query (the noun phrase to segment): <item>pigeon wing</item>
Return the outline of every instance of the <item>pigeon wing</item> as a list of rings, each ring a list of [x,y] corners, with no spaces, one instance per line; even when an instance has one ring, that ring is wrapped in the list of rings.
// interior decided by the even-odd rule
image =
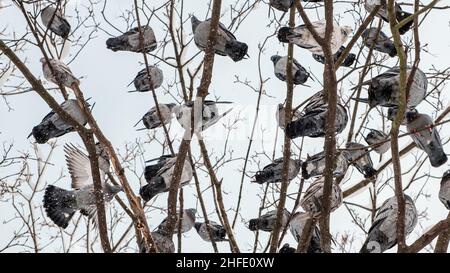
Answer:
[[[75,189],[79,189],[93,184],[93,181],[91,171],[91,167],[89,157],[72,144],[64,146],[64,150],[66,154],[66,161],[72,181],[71,187]],[[104,172],[100,170],[100,174],[101,182],[104,183]]]

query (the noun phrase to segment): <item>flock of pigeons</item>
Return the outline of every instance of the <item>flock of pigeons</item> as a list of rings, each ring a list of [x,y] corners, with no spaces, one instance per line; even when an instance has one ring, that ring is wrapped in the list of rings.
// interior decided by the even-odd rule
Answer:
[[[50,185],[45,189],[44,204],[48,217],[61,228],[66,228],[75,212],[79,211],[95,221],[96,209],[93,182],[89,157],[75,146],[66,143],[64,147],[68,169],[72,180],[71,191]],[[289,182],[300,174],[305,179],[315,178],[306,191],[299,205],[304,210],[291,214],[286,208],[281,221],[284,228],[288,227],[297,241],[301,237],[306,221],[311,217],[321,217],[325,162],[325,153],[321,152],[302,161],[298,159],[289,159]],[[421,70],[416,69],[407,100],[407,112],[403,122],[417,146],[428,154],[431,165],[438,168],[447,161],[439,134],[429,116],[414,109],[426,97],[427,77]],[[220,114],[217,103],[231,103],[206,100],[201,106],[200,117],[191,124],[191,112],[195,106],[193,101],[180,105],[170,103],[151,108],[141,119],[146,129],[155,129],[169,123],[174,115],[183,128],[200,132],[213,125],[230,111]],[[365,138],[368,146],[354,142],[348,142],[343,149],[338,149],[334,171],[335,178],[343,177],[349,166],[353,166],[367,178],[374,178],[379,173],[374,169],[370,154],[371,150],[382,155],[390,149],[389,135],[371,128]],[[325,118],[328,107],[322,91],[315,94],[301,111],[294,111],[292,120],[286,124],[283,104],[279,104],[276,114],[278,125],[289,138],[307,137],[316,138],[325,136]],[[384,202],[375,217],[361,252],[382,252],[396,245],[397,202],[395,196]],[[370,107],[388,107],[388,118],[392,120],[396,116],[400,92],[398,67],[394,67],[356,87],[368,86],[368,99],[357,98],[359,102],[368,103]],[[146,162],[151,164],[145,167],[144,176],[147,182],[140,190],[140,196],[147,202],[157,195],[169,191],[175,167],[176,156],[164,155]],[[157,48],[157,42],[151,26],[132,29],[119,36],[106,40],[106,46],[113,51],[150,52]],[[315,60],[324,63],[323,51],[304,24],[293,28],[283,27],[278,30],[278,40],[283,43],[292,43],[311,52]],[[196,209],[184,209],[181,225],[183,234],[194,227],[204,241],[227,241],[225,229],[221,225],[211,221],[208,226],[202,222],[196,222]],[[219,24],[216,44],[214,48],[216,54],[230,57],[235,63],[247,57],[248,46],[238,40],[223,24]],[[50,139],[62,136],[76,130],[52,111],[31,131],[37,143],[45,143]],[[71,88],[80,83],[67,66],[59,60],[42,58],[44,78],[54,83]],[[58,9],[48,5],[41,13],[42,23],[54,34],[66,40],[70,33],[70,25]],[[397,54],[394,44],[386,34],[375,28],[367,28],[362,35],[363,45],[393,57]],[[101,144],[97,142],[96,146],[105,202],[110,202],[122,188],[107,179],[110,169],[109,157]],[[157,66],[148,66],[139,72],[133,81],[137,92],[153,91],[163,84],[163,73]],[[283,158],[278,158],[255,174],[253,182],[260,184],[282,182]],[[344,44],[352,32],[352,28],[334,23],[331,46],[336,61],[345,49]],[[192,15],[191,21],[195,44],[201,50],[206,50],[211,20],[201,21]],[[171,234],[167,234],[165,219],[152,234],[161,252],[175,252]],[[248,226],[250,230],[272,231],[276,221],[276,211],[272,210],[256,219],[250,219]],[[61,104],[62,108],[80,124],[87,125],[87,119],[80,104],[75,99],[68,99]],[[406,206],[406,233],[410,235],[417,222],[417,213],[413,200],[405,194]],[[287,57],[275,55],[271,57],[274,66],[274,74],[281,81],[287,81],[286,71]],[[439,197],[446,207],[450,210],[450,170],[443,175]],[[295,85],[304,84],[311,76],[298,61],[294,60],[292,74]],[[340,133],[346,128],[349,118],[345,107],[338,103],[335,122],[336,134]],[[381,4],[377,16],[388,22],[386,2],[366,0],[364,5],[368,12]],[[333,183],[331,205],[332,212],[342,204],[343,196],[339,183]],[[307,252],[320,252],[320,230],[315,225]],[[185,186],[192,180],[192,165],[186,160],[183,167],[180,186]],[[293,5],[293,0],[269,0],[273,8],[285,12]],[[311,23],[317,33],[324,38],[325,20]],[[410,16],[396,4],[396,15],[398,21]],[[341,64],[350,67],[357,57],[351,52]],[[411,27],[412,22],[399,29],[402,35]],[[281,248],[279,252],[294,252],[287,244]],[[408,76],[412,69],[408,66]]]

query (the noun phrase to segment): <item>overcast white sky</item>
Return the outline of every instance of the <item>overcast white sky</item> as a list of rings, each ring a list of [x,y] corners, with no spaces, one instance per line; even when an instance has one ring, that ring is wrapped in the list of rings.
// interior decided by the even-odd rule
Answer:
[[[142,69],[142,55],[124,52],[113,52],[106,49],[105,41],[109,36],[100,30],[70,66],[74,74],[81,77],[81,90],[96,103],[94,115],[106,135],[120,152],[124,151],[125,144],[147,139],[146,131],[137,132],[133,126],[154,103],[150,93],[127,93],[128,85],[138,71]],[[243,119],[236,125],[238,129],[232,132],[228,145],[235,158],[244,158],[253,121],[257,94],[247,87],[235,82],[237,75],[241,80],[248,79],[254,87],[259,84],[257,64],[258,45],[278,27],[274,24],[268,27],[268,5],[261,2],[234,34],[238,39],[248,44],[250,58],[237,63],[226,57],[216,56],[210,93],[224,100],[236,102],[225,123],[239,116]],[[0,102],[0,142],[14,142],[14,155],[31,150],[32,138],[26,138],[31,130],[49,112],[49,108],[36,93],[31,92],[23,95],[8,97],[8,103],[13,110],[9,111],[4,101]],[[270,57],[275,54],[286,55],[288,49],[274,37],[268,40],[261,62],[263,78],[270,78],[263,87],[269,96],[263,96],[257,129],[251,155],[264,149],[268,154],[272,154],[276,128],[275,113],[276,105],[284,101],[286,92],[284,83],[275,78]],[[420,28],[420,39],[427,52],[422,51],[420,68],[426,73],[433,67],[441,69],[450,66],[449,55],[450,44],[448,10],[432,12]],[[245,227],[245,222],[257,215],[263,187],[250,183],[250,178],[245,178],[240,220],[234,231],[241,251],[249,251],[253,247],[254,234]],[[445,218],[448,212],[438,199],[439,179],[428,181],[423,191],[430,197],[420,196],[416,203],[418,210],[427,212],[427,218],[422,218],[409,238],[411,242],[437,221]],[[45,181],[52,185],[61,172],[67,176],[56,184],[60,187],[69,189],[70,181],[65,164],[62,146],[66,143],[82,143],[77,134],[73,133],[57,139],[58,146],[51,160],[53,164],[45,175]],[[230,209],[236,205],[243,159],[230,163],[218,172],[218,177],[223,178],[223,187],[226,207]],[[353,224],[345,206],[341,206],[332,216],[331,230],[333,234],[348,233],[356,237],[351,249],[357,252],[365,238],[364,233]],[[25,32],[25,22],[15,6],[0,10],[0,29],[6,29],[1,38],[19,36]],[[17,226],[16,222],[4,222],[11,218],[13,211],[8,201],[0,200],[0,238],[0,248],[9,240]],[[210,152],[214,151],[216,156],[224,149],[226,131],[218,124],[206,131],[206,142]],[[108,3],[107,16],[116,27],[125,31],[124,21],[117,17],[126,9],[130,9],[133,1],[111,0]],[[187,252],[211,252],[211,244],[200,240],[194,229],[184,235],[183,250]],[[323,65],[313,60],[309,51],[296,47],[294,55],[298,61],[320,79]],[[350,4],[336,4],[335,17],[341,25],[349,25],[356,29],[354,16],[365,16],[365,10],[361,4],[359,14],[346,12]],[[321,80],[309,81],[307,86],[296,86],[294,96],[295,106],[321,89]],[[42,78],[39,52],[28,45],[28,50],[19,56],[26,60],[32,72]],[[199,18],[205,18],[208,0],[185,1],[186,16],[192,13]],[[303,157],[323,151],[323,139],[305,138]],[[185,208],[197,207],[199,220],[201,210],[194,195],[196,186],[192,185],[185,188]],[[370,202],[368,187],[345,201],[368,206]],[[176,74],[174,69],[162,63],[158,63],[165,77],[164,89],[170,88]],[[439,178],[449,167],[449,162],[439,168],[432,168],[427,161],[419,173],[428,173]],[[348,173],[349,181],[342,185],[343,191],[364,178],[351,166]],[[145,160],[161,156],[161,148],[155,144],[145,144]],[[224,0],[222,6],[222,24],[230,25],[230,6],[236,1]],[[66,10],[69,22],[74,20],[74,8],[78,7],[83,13],[82,1],[70,1]],[[165,215],[155,210],[147,215],[151,228],[156,227]],[[204,194],[211,220],[218,221],[210,196],[212,192],[208,189]],[[165,31],[157,20],[150,21],[158,39],[165,36]],[[346,96],[350,96],[350,89],[357,79],[356,75],[340,86]],[[424,179],[415,184],[405,192],[414,198],[423,185]],[[380,129],[379,115],[373,110],[369,127]],[[161,103],[174,102],[173,98],[159,89],[158,96]],[[379,197],[379,204],[394,194],[392,188],[387,187]],[[180,125],[174,120],[171,126],[171,136],[180,136]],[[141,181],[131,174],[128,179],[137,193]],[[418,106],[418,111],[430,113],[433,109],[424,101]],[[282,154],[282,134],[280,131],[276,148],[277,158]],[[165,208],[167,194],[162,194],[154,205]],[[105,23],[99,13],[97,18],[102,27],[115,34],[119,34]],[[393,172],[389,168],[377,179],[382,184]],[[441,136],[447,141],[449,136],[449,126],[445,125],[441,128]],[[204,172],[199,172],[203,189],[210,183]],[[298,188],[299,178],[290,183],[289,193],[294,193]],[[404,159],[404,169],[414,163],[414,158],[410,156]],[[347,135],[347,130],[338,136],[338,142],[342,147]],[[313,11],[308,11],[312,20],[322,19],[322,15]],[[192,44],[186,54],[189,58],[199,50]],[[40,230],[44,236],[56,233],[57,229]],[[219,243],[220,251],[230,251],[227,243]],[[395,65],[396,58],[383,62],[387,67]],[[261,155],[261,166],[267,165],[271,161]],[[294,245],[294,238],[289,233],[284,240]],[[257,171],[257,165],[252,161],[248,168],[252,172]],[[348,72],[349,68],[339,68],[338,77]],[[193,140],[191,148],[198,155],[198,144]],[[447,105],[449,96],[444,91],[442,104]],[[44,251],[61,251],[61,247],[56,245]],[[39,146],[43,155],[48,150],[48,144]],[[410,138],[402,138],[401,147],[410,143]],[[41,206],[42,193],[36,199],[35,206]],[[261,236],[264,246],[269,236],[264,232]],[[159,6],[163,1],[149,1],[149,5]],[[190,22],[185,27],[186,35],[191,35]],[[286,208],[292,210],[293,200],[288,200]],[[372,153],[372,158],[378,166],[378,155]],[[450,0],[440,1],[439,5],[450,5]],[[401,37],[406,41],[412,38],[410,33]],[[383,31],[389,35],[389,26],[384,24]],[[405,185],[412,174],[404,175]],[[200,53],[192,67],[204,56]],[[74,251],[83,251],[83,245],[78,249],[74,247]],[[450,154],[450,144],[444,148]],[[361,216],[366,216],[367,212],[360,210]],[[158,61],[150,57],[150,64]],[[162,133],[159,129],[157,135],[162,139]],[[74,35],[80,35],[84,30],[79,30]],[[1,64],[5,65],[5,58],[0,59]],[[296,22],[301,24],[301,19],[297,16]],[[376,53],[378,61],[383,55]],[[229,218],[233,217],[235,213],[229,212]],[[295,139],[295,143],[299,145],[301,140]],[[19,247],[10,251],[22,251]],[[366,60],[362,56],[360,64]],[[357,115],[358,126],[361,120]],[[415,149],[413,154],[420,155]],[[410,11],[413,7],[404,7]],[[62,99],[56,93],[55,98]]]

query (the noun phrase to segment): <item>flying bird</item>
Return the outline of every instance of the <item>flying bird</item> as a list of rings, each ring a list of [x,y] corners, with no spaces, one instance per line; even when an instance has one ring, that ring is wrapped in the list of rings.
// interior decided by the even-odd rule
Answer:
[[[196,215],[197,210],[193,208],[189,209],[184,209],[183,211],[181,223],[181,233],[185,233],[191,230],[193,227],[195,223],[196,218],[195,213]],[[167,216],[160,224],[158,227],[158,231],[162,233],[166,233],[166,229],[168,218]],[[177,218],[174,230],[173,229],[173,234],[177,234],[178,232],[178,223],[179,211],[177,214]]]
[[[70,33],[71,27],[67,20],[66,19],[59,10],[58,10],[50,5],[49,5],[42,10],[41,15],[41,20],[45,27],[55,34],[63,38],[63,39],[67,39]]]
[[[363,32],[361,36],[362,36],[364,45],[369,48],[373,48],[375,50],[383,53],[387,53],[390,57],[393,57],[397,55],[397,51],[393,42],[389,39],[385,33],[380,30],[379,32],[377,28],[368,28]]]
[[[362,247],[359,253],[381,253],[393,247],[397,244],[397,222],[398,208],[396,196],[393,196],[385,201],[379,209],[368,232],[367,238]],[[405,206],[405,236],[409,235],[414,229],[417,223],[418,217],[417,211],[414,203],[410,196],[404,194]]]
[[[379,154],[383,154],[389,150],[391,145],[389,140],[389,136],[383,132],[375,129],[370,129],[370,132],[365,136],[363,136],[365,140],[373,149],[373,150]]]
[[[287,73],[286,66],[288,61],[288,57],[286,56],[283,57],[278,55],[274,55],[270,58],[274,65],[274,72],[276,77],[282,81],[287,81]],[[297,60],[293,59],[292,73],[293,83],[296,85],[300,85],[305,83],[310,76],[310,75],[304,67],[300,65]]]
[[[141,28],[143,39],[143,46],[141,44],[141,36],[138,27],[132,29],[117,37],[109,38],[106,42],[107,48],[115,52],[119,51],[142,52],[143,47],[145,53],[148,53],[155,50],[157,47],[157,43],[153,29],[149,26],[142,26]]]
[[[426,152],[429,157],[430,162],[433,167],[438,167],[442,165],[447,162],[447,156],[443,149],[443,147],[439,133],[434,126],[433,121],[430,116],[416,112],[406,112],[407,125],[407,129],[418,148]]]
[[[292,217],[289,223],[289,228],[291,233],[297,242],[299,242],[303,234],[307,221],[312,217],[308,213],[302,212],[296,212]],[[319,228],[315,224],[312,231],[312,237],[311,235],[310,243],[307,250],[307,253],[323,253],[320,245],[320,239],[321,237]]]
[[[365,146],[359,143],[353,142],[347,142],[345,151],[343,149],[343,154],[346,158],[350,164],[357,168],[358,171],[363,174],[365,178],[369,178],[374,176],[377,172],[373,167],[373,163],[371,159],[369,149]]]
[[[323,176],[312,183],[310,185],[306,191],[304,196],[300,203],[301,207],[307,212],[311,213],[315,217],[319,217],[323,209],[322,204],[324,182],[325,180]],[[330,210],[331,212],[335,210],[342,204],[343,198],[343,194],[341,189],[338,184],[333,181],[332,189],[331,198]]]
[[[47,186],[44,196],[44,206],[47,216],[58,226],[64,229],[68,226],[69,222],[75,213],[77,211],[91,219],[96,223],[97,217],[97,213],[96,200],[89,156],[82,152],[76,147],[72,145],[65,145],[64,148],[68,168],[72,181],[71,186],[72,190],[67,190],[51,185]],[[122,187],[111,183],[105,180],[105,175],[109,170],[109,158],[106,152],[99,143],[96,146],[96,152],[99,162],[100,179],[105,202],[110,202],[116,194],[122,191]]]
[[[356,59],[356,55],[353,53],[349,53],[341,64],[341,66],[348,67],[352,66],[354,63]],[[336,63],[336,62],[340,57],[345,49],[344,45],[343,47],[342,45],[337,52],[333,54],[333,62]],[[322,55],[313,53],[312,55],[315,60],[320,63],[325,64],[325,57]]]
[[[62,85],[69,88],[72,88],[73,84],[79,85],[80,81],[75,77],[69,67],[65,64],[59,60],[55,59],[51,59],[47,62],[46,58],[41,58],[40,60],[42,64],[43,74],[45,79],[58,85]]]
[[[248,48],[247,44],[237,41],[236,37],[222,24],[219,21],[219,24],[217,32],[216,43],[214,47],[215,53],[222,56],[228,56],[235,62],[242,60],[247,54]],[[203,21],[198,20],[194,15],[191,18],[192,29],[194,36],[194,41],[198,48],[203,51],[206,49],[209,37],[211,19]]]
[[[446,171],[443,176],[440,184],[439,197],[440,201],[443,203],[446,208],[450,210],[450,170]]]
[[[302,163],[302,176],[304,179],[308,179],[312,177],[323,176],[325,169],[325,160],[326,156],[324,151],[319,153],[312,156],[308,155],[306,160]],[[333,171],[333,175],[337,177],[344,176],[348,168],[348,163],[342,152],[337,151],[335,165],[335,167]]]
[[[276,159],[270,164],[264,167],[263,170],[256,172],[253,182],[260,184],[269,183],[275,183],[282,182],[283,172],[283,165],[284,163],[283,158]],[[300,170],[302,163],[300,160],[289,159],[288,176],[289,181],[293,180],[298,174]]]
[[[284,130],[286,125],[285,122],[285,107],[280,103],[277,108],[276,115],[276,119],[279,127],[283,130]],[[300,111],[296,110],[298,111],[294,111],[292,116],[291,121],[297,120],[301,115]]]
[[[169,124],[172,119],[172,110],[175,106],[175,104],[171,103],[167,104],[158,104],[162,120],[162,123],[157,112],[157,110],[156,106],[152,107],[142,118],[139,122],[134,125],[136,126],[142,121],[146,129],[154,129],[160,127],[164,124],[165,125]]]
[[[209,242],[213,241],[216,242],[220,242],[227,241],[229,240],[225,238],[226,236],[226,231],[224,227],[217,223],[213,221],[209,221],[209,226],[211,231],[212,239],[213,240],[211,240],[206,223],[196,222],[195,224],[195,228],[200,237],[205,241]]]
[[[145,92],[153,90],[155,90],[161,86],[163,82],[163,74],[162,70],[155,66],[147,66],[149,67],[145,68],[138,72],[132,83],[133,83],[136,90],[134,91],[128,91],[131,92]]]
[[[146,168],[144,175],[148,184],[141,187],[140,191],[140,195],[144,201],[149,201],[155,196],[160,193],[169,191],[174,173],[177,157],[175,156],[173,157],[163,156],[158,159],[158,163],[150,169],[153,171],[151,172]],[[191,181],[192,177],[192,168],[189,161],[185,160],[182,172],[179,186],[182,187],[186,185]],[[161,167],[158,169],[156,168]]]
[[[59,115],[52,110],[51,112],[47,114],[39,124],[33,128],[31,134],[28,136],[29,138],[32,134],[35,139],[37,143],[41,144],[45,143],[52,138],[59,137],[71,132],[73,132],[76,130],[71,125],[66,123]],[[87,124],[87,119],[80,107],[77,101],[73,99],[69,99],[63,102],[60,106],[66,112],[76,121],[83,126]],[[88,108],[89,105],[86,103]]]
[[[389,18],[387,5],[388,1],[386,0],[365,0],[364,5],[365,8],[368,13],[372,12],[372,10],[376,8],[377,5],[381,6],[380,10],[377,12],[376,16],[382,19],[386,22],[389,22]],[[400,22],[413,14],[403,11],[400,5],[396,3],[395,4],[395,10],[394,10],[396,19],[399,23]],[[409,21],[409,22],[399,29],[399,33],[402,35],[404,34],[410,29],[414,22],[414,20]]]
[[[251,219],[249,222],[249,226],[248,228],[252,231],[260,230],[269,232],[273,231],[274,228],[277,220],[277,210],[272,210],[263,215],[262,215],[258,218]],[[282,228],[284,228],[287,224],[289,220],[290,214],[288,210],[284,208],[283,212],[282,221],[281,219]]]
[[[292,43],[300,47],[310,50],[313,54],[324,55],[322,48],[307,28],[306,25],[301,25],[296,27],[283,27],[279,29],[278,34],[278,40],[283,43]],[[333,30],[330,43],[331,47],[332,54],[335,54],[340,48],[347,40],[349,36],[353,31],[350,26],[344,26],[342,27],[333,22]],[[324,19],[320,21],[312,22],[313,27],[317,33],[321,38],[325,37],[326,23]]]

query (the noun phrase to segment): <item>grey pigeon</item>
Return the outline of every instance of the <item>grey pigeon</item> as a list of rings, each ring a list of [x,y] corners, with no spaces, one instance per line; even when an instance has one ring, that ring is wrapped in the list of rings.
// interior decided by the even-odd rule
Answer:
[[[136,91],[128,91],[131,92],[145,92],[153,90],[151,89],[155,90],[161,86],[163,82],[163,74],[162,70],[155,66],[149,66],[147,67],[149,68],[145,68],[138,72],[138,73],[133,81],[134,86],[136,89]],[[148,69],[149,74],[147,73],[147,69]],[[150,74],[150,79],[149,81],[149,76]]]
[[[247,44],[237,41],[236,37],[222,24],[219,22],[218,30],[217,32],[216,43],[214,47],[215,53],[222,56],[228,56],[235,62],[242,60],[247,54],[248,48]],[[202,51],[206,49],[209,35],[210,31],[210,27],[211,19],[203,21],[198,20],[193,14],[191,18],[192,29],[194,36],[194,41],[198,48]]]
[[[174,253],[175,251],[175,246],[172,240],[171,236],[166,235],[165,233],[161,233],[160,231],[156,231],[151,233],[152,238],[154,242],[159,253]],[[142,239],[142,241],[140,245],[140,253],[150,253],[147,249]]]
[[[379,209],[368,232],[367,238],[362,247],[359,253],[381,253],[393,247],[397,244],[397,219],[398,211],[397,200],[395,196],[393,196],[385,201]],[[417,211],[414,203],[410,196],[404,194],[405,206],[405,236],[409,235],[414,229],[417,223],[418,217]]]
[[[366,47],[371,48],[373,47],[374,50],[384,53],[386,53],[391,57],[397,56],[397,52],[394,43],[389,39],[385,33],[380,30],[379,33],[377,28],[367,28],[362,34],[363,42]]]
[[[307,222],[311,217],[308,213],[302,212],[296,212],[292,217],[289,223],[290,232],[298,243],[302,236],[305,226]],[[321,237],[319,228],[315,225],[314,225],[311,238],[310,243],[307,250],[307,253],[321,253],[322,251],[320,244],[320,239]]]
[[[285,107],[280,103],[277,108],[276,115],[276,119],[279,127],[284,130],[286,125],[285,122]],[[293,113],[291,120],[293,121],[298,119],[301,115],[301,114],[298,110],[294,112]]]
[[[218,101],[204,100],[201,111],[194,111],[194,130],[198,132],[203,131],[215,124],[223,117],[233,110],[231,108],[222,114],[220,114],[218,109],[217,104],[230,104],[233,102],[222,101]],[[198,105],[194,105],[198,102],[189,101],[182,105],[178,105],[173,108],[173,112],[181,126],[186,130],[191,130],[191,112],[193,108],[197,109],[201,107]]]
[[[163,192],[167,192],[170,188],[172,180],[175,170],[176,157],[170,157],[164,156],[160,157],[159,161],[156,167],[161,166],[159,169],[154,168],[152,169],[153,173],[149,171],[145,170],[145,177],[148,184],[140,188],[140,195],[144,201],[148,201],[158,194]],[[186,159],[184,163],[179,186],[182,187],[186,185],[191,181],[192,177],[192,168],[189,161]]]
[[[279,158],[274,160],[274,162],[264,167],[263,170],[256,172],[253,182],[260,184],[269,183],[277,183],[282,182],[283,158]],[[294,179],[298,174],[300,170],[301,164],[302,164],[300,160],[289,159],[289,163],[288,180],[290,181]]]
[[[319,217],[323,209],[322,204],[323,191],[324,181],[324,177],[322,177],[311,183],[311,184],[306,191],[303,198],[300,203],[301,207],[307,212],[311,214],[315,217]],[[341,189],[338,184],[333,181],[331,197],[331,212],[335,210],[342,204],[343,198],[343,194]]]
[[[390,149],[390,145],[389,136],[383,132],[375,129],[370,129],[370,132],[365,136],[364,137],[365,141],[373,148],[373,150],[379,154],[382,154],[386,152]]]
[[[142,50],[139,28],[136,27],[132,29],[117,37],[109,38],[106,42],[107,48],[115,52],[119,51],[142,52]],[[157,43],[153,29],[149,26],[143,26],[141,29],[143,36],[144,52],[149,53],[157,48]]]
[[[347,159],[350,164],[357,168],[358,171],[363,174],[365,178],[373,177],[377,172],[373,167],[373,163],[370,156],[370,153],[367,147],[359,143],[353,142],[347,142],[345,147],[347,148],[343,152],[343,154]]]
[[[226,236],[226,231],[224,227],[217,223],[213,221],[209,221],[209,226],[211,230],[212,236],[212,241],[211,239],[209,235],[206,223],[196,222],[195,224],[195,228],[200,237],[205,241],[209,242],[213,241],[216,242],[228,241],[229,240],[225,238]]]
[[[349,53],[342,63],[341,62],[341,66],[348,67],[352,66],[354,63],[356,59],[356,55],[353,53]],[[335,63],[340,57],[345,48],[344,46],[341,46],[337,52],[333,54],[333,59]],[[325,57],[322,55],[313,53],[312,55],[315,60],[323,64],[325,63]]]
[[[286,56],[283,57],[278,55],[274,55],[270,58],[274,65],[274,72],[276,77],[282,81],[287,81],[287,73],[286,66],[288,61],[288,57]],[[293,79],[293,83],[296,85],[300,85],[305,83],[310,76],[310,75],[305,68],[298,63],[297,60],[293,59],[292,75]]]
[[[58,226],[65,229],[76,211],[80,209],[80,213],[91,219],[96,223],[96,196],[95,198],[93,179],[91,173],[91,167],[89,157],[73,145],[65,145],[64,150],[66,154],[66,160],[72,181],[71,186],[72,190],[67,190],[51,185],[47,186],[44,196],[44,207],[49,218]],[[110,202],[118,192],[122,191],[122,187],[114,185],[105,180],[105,175],[109,170],[109,158],[105,158],[106,154],[99,144],[96,144],[96,151],[99,158],[99,168],[102,187],[105,202]]]
[[[64,39],[67,39],[70,33],[71,27],[67,20],[65,18],[60,11],[50,5],[49,5],[42,10],[41,14],[41,18],[42,22],[46,28],[47,28],[52,32],[61,37]]]
[[[184,209],[183,212],[181,223],[181,233],[185,233],[192,229],[195,223],[196,218],[195,214],[197,213],[196,209],[191,208],[193,209]],[[165,233],[167,222],[168,221],[167,216],[160,224],[158,227],[158,231],[162,233]],[[178,221],[179,211],[177,214],[177,219],[174,230],[173,229],[173,234],[177,234],[178,232]]]
[[[296,249],[292,247],[290,247],[289,243],[285,243],[279,250],[279,253],[295,253],[296,251]]]
[[[302,163],[302,176],[304,179],[308,179],[312,177],[321,176],[324,174],[325,168],[325,152],[321,152],[310,157],[308,154],[306,161]],[[345,175],[348,168],[348,163],[342,152],[337,151],[336,159],[335,163],[335,167],[333,171],[333,175],[337,177]]]
[[[442,145],[440,136],[434,125],[433,121],[430,116],[416,112],[409,112],[406,114],[407,122],[407,129],[418,148],[419,148],[426,152],[429,157],[430,162],[433,167],[438,167],[444,164],[447,160],[447,156],[444,151]]]
[[[280,42],[285,43],[292,43],[298,46],[310,50],[313,54],[323,55],[322,47],[319,44],[314,38],[305,25],[301,25],[293,28],[289,27],[283,27],[279,29],[278,34],[278,38]],[[349,36],[353,31],[350,26],[344,26],[342,27],[334,23],[332,37],[330,42],[331,44],[331,50],[334,55],[347,40]],[[320,37],[325,37],[325,33],[326,23],[324,19],[320,21],[312,22],[313,27]]]
[[[262,214],[259,218],[251,219],[249,222],[249,226],[248,228],[252,231],[260,230],[269,232],[273,231],[274,228],[277,220],[277,210],[272,210],[263,215]],[[281,219],[282,228],[284,228],[287,224],[289,220],[290,214],[288,210],[284,208],[283,212],[282,221]]]
[[[395,67],[369,80],[364,82],[356,87],[357,88],[360,86],[369,85],[368,92],[368,98],[353,98],[354,100],[369,104],[371,108],[378,106],[391,107],[398,105],[400,94],[400,71],[399,67]],[[417,69],[414,75],[413,82],[407,96],[407,108],[413,108],[416,106],[425,99],[428,84],[426,75],[419,69]],[[406,73],[408,78],[411,72],[411,68],[408,67]]]
[[[388,1],[386,0],[365,0],[364,5],[365,9],[370,13],[376,6],[381,5],[381,9],[377,12],[376,16],[382,19],[386,22],[389,22],[389,18],[387,9],[387,5]],[[408,17],[412,15],[408,12],[404,12],[399,4],[395,3],[395,12],[396,20],[399,22]],[[411,27],[413,24],[414,20],[409,21],[409,22],[399,29],[400,34],[402,35],[406,33]]]
[[[72,88],[73,84],[79,85],[80,81],[75,77],[70,69],[67,65],[60,61],[55,59],[49,59],[48,63],[45,58],[41,58],[40,60],[42,64],[43,74],[45,79],[58,85],[62,85],[69,88]]]
[[[439,197],[440,200],[449,211],[450,209],[450,170],[446,171],[443,176],[440,184]]]
[[[162,123],[161,121],[158,114],[157,109],[155,106],[150,109],[141,119],[146,129],[154,129],[160,127],[162,127],[163,124],[166,125],[171,122],[172,116],[172,110],[175,106],[175,104],[171,103],[167,104],[158,104],[162,120]],[[140,121],[135,125],[136,126]]]
[[[65,135],[65,134],[76,131],[73,127],[60,118],[58,114],[52,111],[46,115],[40,123],[32,129],[30,136],[33,135],[37,143],[41,144],[46,143],[49,139]],[[87,119],[80,107],[77,101],[73,99],[69,99],[61,104],[61,108],[80,124],[84,126],[87,124]]]
[[[294,0],[269,0],[269,5],[276,9],[280,11],[287,12],[290,8],[294,2]]]
[[[396,107],[389,107],[387,113],[386,118],[391,121],[394,121],[398,112],[398,108]],[[401,122],[401,125],[405,125],[407,124],[406,113],[409,112],[416,112],[418,111],[414,108],[411,108],[406,110],[404,117]]]

